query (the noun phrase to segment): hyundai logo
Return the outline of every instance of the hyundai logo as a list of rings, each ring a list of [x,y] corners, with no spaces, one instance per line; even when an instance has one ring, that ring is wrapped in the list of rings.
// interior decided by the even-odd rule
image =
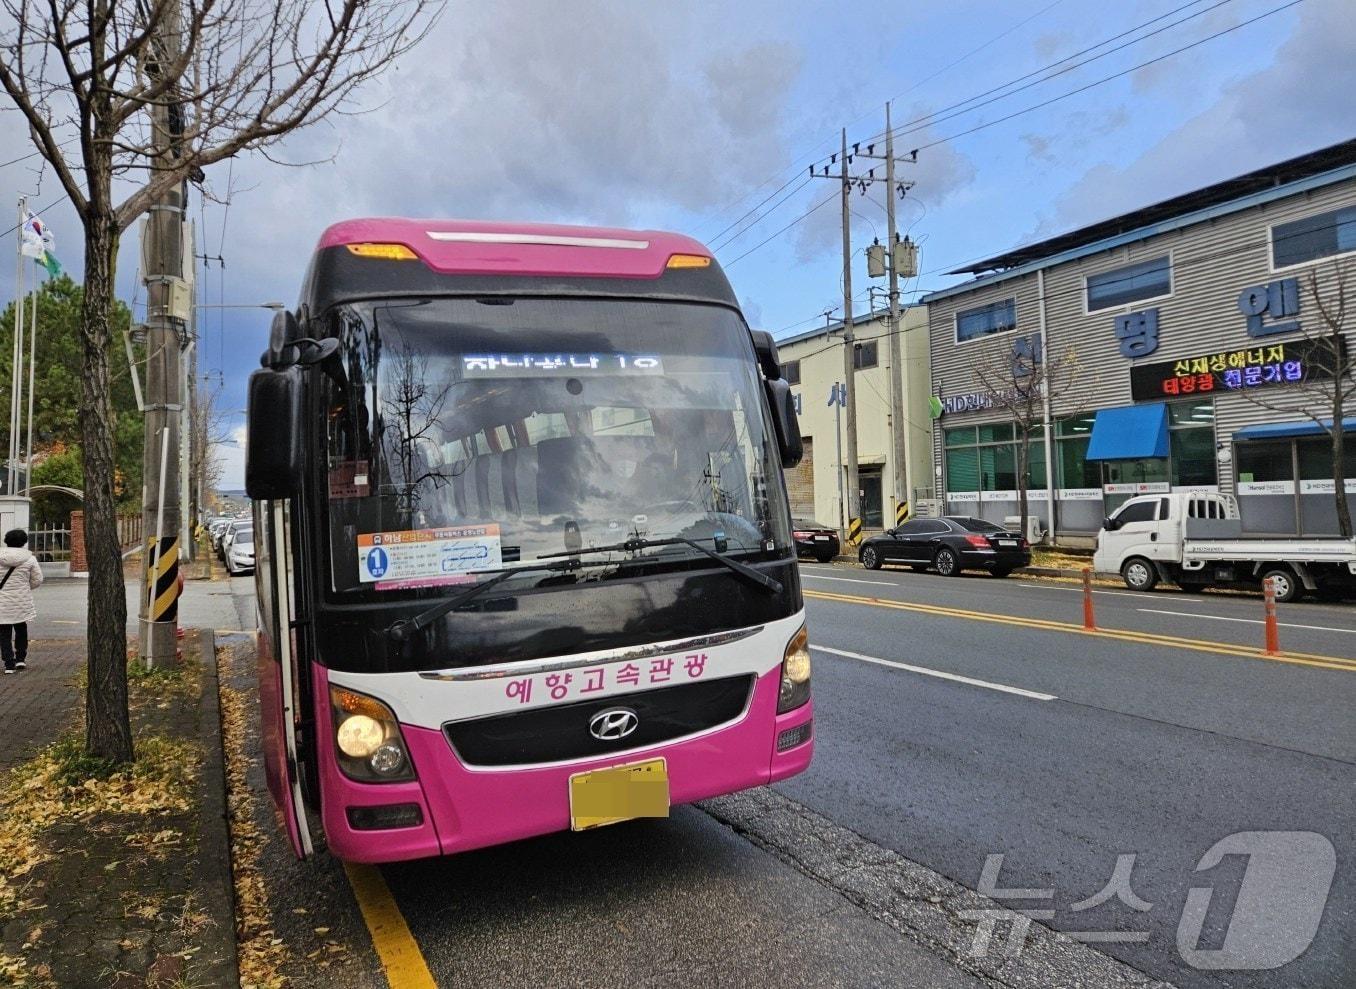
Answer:
[[[629,736],[638,728],[639,721],[637,715],[633,710],[625,708],[610,708],[597,713],[589,720],[589,731],[596,738],[603,741],[617,741]]]

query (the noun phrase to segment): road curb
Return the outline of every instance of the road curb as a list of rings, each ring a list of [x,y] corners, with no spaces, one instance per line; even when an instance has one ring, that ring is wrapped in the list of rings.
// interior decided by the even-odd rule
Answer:
[[[230,847],[225,770],[225,758],[220,706],[215,636],[211,628],[200,629],[202,693],[199,711],[199,729],[203,755],[203,765],[198,784],[201,832],[199,836],[196,890],[205,911],[215,922],[202,930],[199,974],[210,971],[213,985],[234,989],[240,985],[235,920],[235,898]]]

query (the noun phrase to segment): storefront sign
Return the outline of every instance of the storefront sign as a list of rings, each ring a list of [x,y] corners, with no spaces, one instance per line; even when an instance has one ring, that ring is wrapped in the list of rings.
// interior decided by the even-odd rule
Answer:
[[[1131,393],[1134,401],[1157,400],[1194,394],[1244,390],[1276,384],[1298,384],[1307,380],[1331,377],[1332,355],[1331,340],[1335,339],[1340,360],[1345,360],[1346,342],[1342,337],[1321,339],[1303,339],[1265,344],[1243,349],[1221,351],[1198,357],[1133,366],[1130,371]]]
[[[984,491],[980,493],[980,502],[1017,501],[1018,494],[1016,490],[999,490],[997,491]]]
[[[1099,488],[1067,488],[1058,490],[1058,499],[1068,501],[1101,501],[1103,497],[1103,491]]]
[[[1159,345],[1159,310],[1155,308],[1147,310],[1115,316],[1115,335],[1119,342],[1121,355],[1133,359],[1147,356],[1155,352]]]
[[[1261,482],[1241,481],[1237,484],[1237,494],[1242,495],[1294,495],[1295,487],[1293,480],[1262,481]]]
[[[1301,480],[1300,485],[1301,494],[1333,494],[1335,489],[1334,481],[1330,479],[1322,480]],[[1346,478],[1345,483],[1345,489],[1348,494],[1356,493],[1356,478]]]
[[[1134,495],[1168,493],[1171,485],[1167,482],[1139,482],[1137,483],[1109,483],[1103,486],[1105,493],[1113,495],[1126,494]]]
[[[1300,328],[1300,322],[1296,320],[1276,322],[1276,318],[1297,315],[1300,311],[1300,296],[1298,278],[1289,278],[1243,290],[1238,300],[1238,309],[1247,316],[1247,334],[1252,337],[1261,337],[1296,331]],[[1271,322],[1264,322],[1264,316],[1271,318]]]
[[[960,491],[954,492],[948,491],[945,496],[949,502],[978,502],[981,494],[977,491]]]

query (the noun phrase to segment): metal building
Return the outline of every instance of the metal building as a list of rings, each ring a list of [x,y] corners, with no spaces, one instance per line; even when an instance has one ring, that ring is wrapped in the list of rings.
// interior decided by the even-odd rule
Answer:
[[[1043,411],[1033,427],[1028,488],[1031,511],[1042,529],[1071,544],[1090,539],[1104,516],[1133,494],[1174,490],[1217,490],[1237,494],[1248,532],[1322,534],[1336,532],[1330,400],[1334,362],[1356,349],[1356,141],[1347,141],[952,271],[975,275],[974,280],[927,295],[934,436],[933,471],[947,510],[1001,521],[1015,514],[1018,484],[1013,416],[978,379],[975,368],[1013,364],[1014,383],[1021,384],[1022,360],[1043,362]],[[1348,501],[1356,491],[1356,407],[1344,410]],[[1347,308],[1340,322],[1332,318],[1344,286]]]

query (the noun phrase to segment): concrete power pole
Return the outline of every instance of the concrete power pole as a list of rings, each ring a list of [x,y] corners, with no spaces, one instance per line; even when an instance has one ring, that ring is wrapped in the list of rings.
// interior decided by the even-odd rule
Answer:
[[[896,178],[890,103],[885,105],[885,151],[884,155],[888,246],[886,252],[888,280],[891,427],[895,524],[903,522],[909,512],[908,443],[908,425],[904,404],[903,330],[900,317],[899,275],[904,262],[903,251],[897,231],[895,195],[902,195],[913,183],[898,183]],[[876,155],[874,145],[870,145],[863,157],[879,160],[882,156]],[[875,178],[873,169],[868,182]],[[878,276],[877,269],[869,273]]]
[[[906,440],[908,426],[904,410],[904,369],[902,361],[902,328],[900,324],[898,270],[896,255],[898,248],[895,200],[895,165],[891,124],[890,105],[887,101],[885,108],[887,233],[890,257],[888,281],[890,363],[891,367],[890,390],[892,418],[894,500],[897,524],[907,512],[909,497]]]
[[[147,541],[140,611],[140,652],[148,668],[165,667],[175,662],[176,648],[180,517],[180,426],[183,403],[181,366],[183,333],[190,306],[183,270],[184,190],[182,182],[165,193],[151,208],[145,224],[142,250],[144,279],[147,290],[147,391],[145,415],[143,529]],[[153,105],[152,119],[155,156],[151,170],[156,173],[172,168],[182,134],[181,108],[166,101]],[[171,63],[181,55],[181,18],[177,4],[170,3],[164,13],[148,74],[158,71],[157,63]]]
[[[860,502],[855,377],[855,358],[852,304],[850,212],[849,202],[851,187],[848,164],[846,132],[843,128],[840,161],[843,258],[843,278],[844,376],[847,386],[846,411],[848,520],[847,543],[855,545],[860,539],[862,522]]]

